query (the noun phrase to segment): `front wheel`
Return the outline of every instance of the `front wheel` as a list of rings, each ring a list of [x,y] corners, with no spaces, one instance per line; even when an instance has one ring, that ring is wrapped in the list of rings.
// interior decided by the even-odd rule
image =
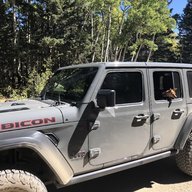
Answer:
[[[42,181],[32,174],[21,170],[2,170],[4,171],[0,171],[0,191],[3,192],[47,192],[47,190],[45,186],[42,182]]]
[[[179,169],[188,175],[192,176],[192,134],[190,134],[190,136],[187,141],[183,149],[183,150],[180,151],[176,156],[176,162]]]

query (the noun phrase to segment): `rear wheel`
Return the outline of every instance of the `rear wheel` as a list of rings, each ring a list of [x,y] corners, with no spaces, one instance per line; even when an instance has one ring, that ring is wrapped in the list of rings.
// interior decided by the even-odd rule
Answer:
[[[32,174],[21,170],[3,170],[5,171],[0,171],[0,191],[3,192],[47,192],[47,190],[45,186],[42,181]]]
[[[192,134],[191,132],[190,136],[187,141],[183,149],[183,150],[180,151],[176,156],[176,162],[179,169],[188,175],[192,176]]]

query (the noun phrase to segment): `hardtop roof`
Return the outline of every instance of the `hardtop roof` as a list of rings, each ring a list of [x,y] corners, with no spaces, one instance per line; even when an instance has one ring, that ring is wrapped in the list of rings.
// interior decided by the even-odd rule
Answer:
[[[88,63],[84,64],[72,65],[65,67],[60,68],[59,70],[70,68],[83,67],[96,67],[113,68],[125,68],[142,67],[149,68],[147,67],[156,68],[192,68],[192,64],[182,63],[174,63],[156,62],[97,62],[93,63]]]

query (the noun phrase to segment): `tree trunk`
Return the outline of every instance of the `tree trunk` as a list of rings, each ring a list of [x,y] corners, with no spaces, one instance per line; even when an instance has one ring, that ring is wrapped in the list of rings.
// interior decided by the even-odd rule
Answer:
[[[32,14],[30,10],[29,9],[28,15],[27,26],[28,32],[27,30],[28,36],[27,34],[28,43],[31,43],[31,14]],[[31,0],[28,0],[27,2],[30,7],[31,4]]]
[[[124,48],[123,52],[122,61],[125,61],[125,56],[127,49],[128,45],[128,41]]]
[[[12,72],[12,76],[11,78],[13,87],[15,87],[15,77],[17,68],[16,63],[16,53],[17,49],[16,51],[17,45],[17,24],[16,15],[16,11],[15,0],[11,0],[12,14],[12,19],[13,25],[12,23],[13,37],[13,61]]]
[[[96,53],[96,46],[99,39],[100,31],[98,31],[96,39],[93,46],[93,51],[92,58],[92,62],[94,62]]]
[[[120,61],[121,59],[123,48],[121,48],[118,55],[119,55],[117,61]]]
[[[33,15],[31,14],[33,14],[29,8],[28,14],[27,29],[27,35],[28,33],[27,40],[28,44],[31,44],[31,31],[32,31],[31,27]],[[28,77],[29,73],[31,72],[28,72],[32,70],[27,66],[32,66],[31,60],[32,62],[31,56],[32,58],[31,53],[31,52],[30,48],[28,48],[27,63],[24,65],[26,65],[25,68],[25,75],[23,76]],[[31,0],[28,0],[28,5],[30,8],[31,2]]]
[[[15,4],[15,0],[13,0],[11,1],[12,11],[13,13],[12,14],[13,26],[12,24],[13,34],[13,46],[15,49],[17,42],[17,32],[16,29],[17,25],[16,21],[17,23],[16,18],[16,13]]]
[[[151,47],[148,55],[147,61],[148,63],[151,57],[152,52],[152,48]],[[153,34],[152,42],[153,41],[154,43],[155,39],[155,34]]]
[[[105,40],[106,33],[105,30],[105,26],[103,26],[103,32],[102,41],[101,50],[101,54],[100,61],[103,62],[104,54]],[[102,13],[102,23],[106,22],[104,20],[104,16]]]
[[[93,46],[94,36],[94,22],[93,13],[91,10],[91,46]]]
[[[139,58],[138,57],[141,47],[139,47],[139,49],[137,53],[132,56],[131,61],[135,61]],[[140,37],[141,39],[141,36],[139,32],[137,32],[136,35],[136,43],[139,39]],[[136,50],[135,49],[135,51],[136,51]]]
[[[124,16],[125,12],[123,12],[122,18],[119,28],[118,36],[119,36],[123,33],[122,32],[124,21]],[[117,46],[115,50],[115,60],[117,60],[119,50],[119,46]]]
[[[134,59],[134,61],[135,63],[138,59],[139,54],[141,49],[143,45],[142,43],[139,47],[139,48]]]
[[[109,57],[109,50],[110,40],[111,26],[111,14],[112,10],[111,9],[111,5],[110,5],[108,10],[109,12],[108,18],[107,33],[107,39],[105,53],[104,62],[107,62]]]

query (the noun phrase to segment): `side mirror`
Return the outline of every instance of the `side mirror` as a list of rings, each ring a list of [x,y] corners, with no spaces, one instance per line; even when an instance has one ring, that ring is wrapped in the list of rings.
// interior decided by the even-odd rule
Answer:
[[[99,108],[104,109],[106,107],[114,107],[115,105],[116,98],[116,94],[115,90],[103,89],[99,90],[99,91],[97,95],[97,106],[98,104]]]

